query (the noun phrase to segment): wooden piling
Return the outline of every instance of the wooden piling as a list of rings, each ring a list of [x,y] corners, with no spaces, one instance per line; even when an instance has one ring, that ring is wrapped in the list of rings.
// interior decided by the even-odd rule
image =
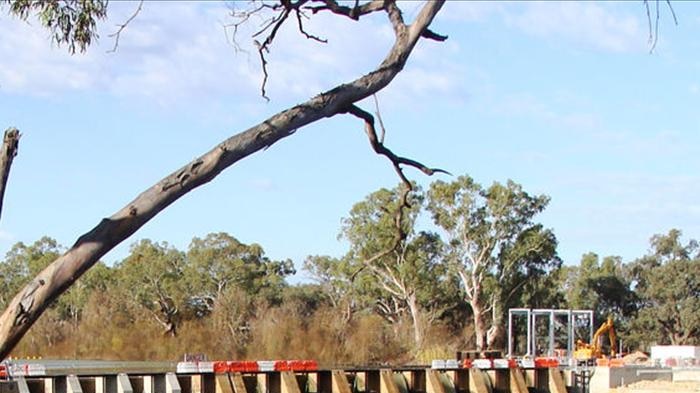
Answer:
[[[486,380],[485,381],[486,376],[481,370],[472,368],[474,369],[469,369],[469,389],[471,393],[489,393],[489,391]]]
[[[567,393],[566,386],[564,380],[560,371],[556,368],[548,368],[548,387],[550,393]]]
[[[331,370],[332,386],[332,393],[352,393],[346,374],[343,370]]]

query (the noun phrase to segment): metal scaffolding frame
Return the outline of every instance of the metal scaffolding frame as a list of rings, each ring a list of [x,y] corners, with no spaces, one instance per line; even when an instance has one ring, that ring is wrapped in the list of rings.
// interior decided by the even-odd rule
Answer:
[[[526,335],[527,347],[525,356],[531,357],[536,355],[541,356],[559,357],[555,350],[555,325],[557,316],[566,316],[566,338],[567,344],[566,353],[566,357],[571,358],[575,347],[575,327],[576,318],[587,319],[589,334],[588,342],[592,342],[594,322],[592,310],[552,309],[541,309],[515,308],[509,309],[508,324],[508,356],[511,357],[515,356],[514,349],[513,329],[514,317],[521,317],[525,316],[527,319],[527,331]],[[548,333],[547,337],[548,347],[546,353],[537,353],[537,344],[538,338],[536,330],[536,324],[539,318],[543,317],[548,318]]]

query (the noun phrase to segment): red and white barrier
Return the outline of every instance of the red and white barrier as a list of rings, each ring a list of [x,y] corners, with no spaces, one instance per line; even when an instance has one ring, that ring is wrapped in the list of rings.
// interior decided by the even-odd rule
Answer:
[[[520,368],[527,369],[534,369],[535,367],[535,363],[534,359],[530,358],[523,358],[518,360],[518,361]]]
[[[535,364],[535,368],[554,368],[559,367],[559,362],[558,358],[552,357],[537,357],[539,358],[535,358],[534,362]]]
[[[42,364],[14,364],[10,363],[6,368],[6,375],[10,377],[22,376],[25,377],[42,376],[46,376],[46,367]]]
[[[206,362],[179,362],[176,367],[176,372],[179,373],[189,374],[200,373],[215,373],[215,362],[204,361]]]
[[[185,374],[202,373],[210,373],[221,374],[235,372],[245,373],[287,371],[299,372],[318,371],[318,363],[314,360],[269,360],[265,361],[225,361],[203,362],[178,362],[176,372]]]
[[[493,368],[498,369],[504,369],[517,368],[518,366],[517,361],[514,359],[493,359]]]
[[[232,361],[228,363],[228,372],[232,372],[251,373],[260,371],[260,367],[258,366],[258,362],[254,361]]]
[[[493,369],[494,367],[493,359],[473,359],[471,363],[471,367],[469,368],[484,369]]]

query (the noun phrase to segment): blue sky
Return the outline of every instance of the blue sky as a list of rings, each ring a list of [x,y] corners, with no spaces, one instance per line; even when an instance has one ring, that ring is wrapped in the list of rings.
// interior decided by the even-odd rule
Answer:
[[[559,253],[566,263],[577,263],[584,252],[621,256],[628,261],[645,254],[650,236],[679,227],[688,238],[700,238],[700,137],[697,131],[700,118],[700,5],[690,2],[673,2],[680,24],[675,26],[667,9],[662,7],[657,49],[650,54],[646,14],[642,2],[516,2],[453,2],[446,5],[434,23],[434,29],[451,37],[444,43],[421,41],[403,73],[378,96],[387,132],[387,144],[397,152],[459,175],[467,173],[483,184],[513,179],[530,192],[551,195],[551,204],[539,219],[559,237]],[[259,96],[261,71],[246,29],[237,37],[244,51],[236,50],[224,32],[230,5],[212,2],[148,3],[123,33],[117,53],[106,53],[114,44],[109,34],[135,10],[137,3],[112,2],[109,19],[100,26],[101,40],[86,53],[69,56],[64,48],[56,48],[36,21],[22,22],[0,13],[0,129],[15,125],[24,133],[10,179],[0,226],[0,256],[17,241],[31,242],[47,234],[66,246],[163,177],[226,138],[287,107],[369,71],[380,62],[392,42],[392,30],[382,14],[359,23],[321,15],[308,21],[307,29],[330,40],[326,45],[308,41],[291,29],[283,30],[272,48],[267,102]],[[335,116],[305,128],[267,150],[239,162],[209,184],[185,196],[104,258],[108,263],[122,259],[135,240],[148,237],[186,249],[192,237],[223,230],[246,242],[259,242],[271,258],[291,258],[299,264],[310,254],[342,255],[347,247],[337,239],[341,221],[353,204],[380,187],[393,187],[398,181],[389,163],[371,153],[359,120]],[[407,20],[414,17],[421,3],[402,3]],[[433,179],[409,169],[411,177],[426,187]],[[372,110],[372,100],[361,105]]]

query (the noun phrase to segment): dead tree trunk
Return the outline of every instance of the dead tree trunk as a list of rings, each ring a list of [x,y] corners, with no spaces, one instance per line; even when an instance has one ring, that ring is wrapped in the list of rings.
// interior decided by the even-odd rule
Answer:
[[[372,2],[382,5],[377,9],[386,11],[396,36],[395,42],[383,62],[373,71],[349,83],[340,85],[301,104],[276,114],[259,124],[224,141],[208,152],[158,182],[109,218],[105,218],[93,229],[79,238],[69,250],[41,272],[18,293],[0,317],[0,358],[5,358],[26,332],[48,306],[104,255],[118,244],[129,237],[158,213],[190,191],[210,181],[225,169],[242,159],[296,132],[299,128],[324,118],[353,111],[357,102],[377,92],[389,84],[403,68],[413,49],[421,37],[439,40],[446,39],[427,29],[445,0],[426,1],[413,24],[405,24],[396,4],[392,1]],[[342,8],[327,8],[335,13],[345,14]],[[333,1],[326,1],[327,4],[338,4]]]
[[[17,129],[11,127],[6,130],[4,136],[2,147],[0,151],[0,215],[2,210],[6,185],[8,180],[11,167],[13,160],[17,153],[19,140],[21,135]]]

